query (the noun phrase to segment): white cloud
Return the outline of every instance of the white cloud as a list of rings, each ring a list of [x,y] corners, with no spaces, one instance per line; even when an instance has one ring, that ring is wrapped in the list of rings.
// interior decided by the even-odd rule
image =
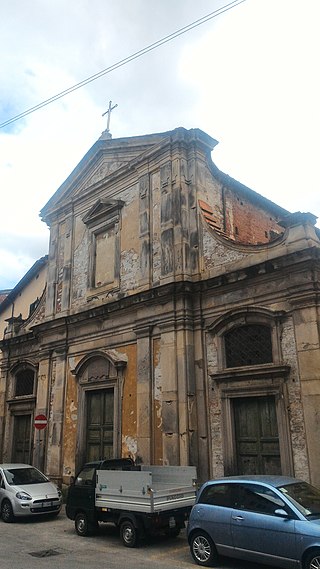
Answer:
[[[180,126],[201,128],[220,142],[213,154],[213,159],[221,169],[289,210],[311,211],[320,216],[320,200],[317,185],[320,86],[317,77],[320,38],[317,28],[320,12],[319,0],[310,0],[249,0],[241,5],[150,53],[0,131],[0,161],[1,215],[0,256],[6,281],[15,284],[38,256],[45,255],[48,231],[37,214],[106,127],[106,120],[101,117],[110,99],[119,106],[112,115],[111,128],[114,137],[163,131]],[[69,0],[31,0],[27,3],[11,0],[0,20],[0,50],[5,56],[0,59],[0,122],[67,88],[223,5],[227,1],[197,0],[160,0]],[[24,241],[23,255],[14,262],[17,252],[11,242],[3,240],[6,232]],[[0,289],[5,286],[0,277]]]

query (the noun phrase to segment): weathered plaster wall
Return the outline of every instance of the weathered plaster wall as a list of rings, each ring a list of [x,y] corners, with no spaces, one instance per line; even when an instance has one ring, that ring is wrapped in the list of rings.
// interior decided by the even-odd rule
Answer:
[[[77,379],[70,371],[70,369],[74,369],[80,358],[73,358],[69,361],[66,393],[64,425],[63,454],[63,482],[68,484],[69,478],[75,471],[76,446],[78,413],[78,390]]]
[[[289,404],[290,404],[288,416],[290,425],[290,430],[292,446],[292,450],[295,476],[309,481],[310,476],[306,437],[305,425],[303,407],[301,396],[301,389],[297,354],[293,320],[291,317],[283,321],[281,339],[281,346],[284,363],[290,365],[291,369],[290,374],[290,378],[287,383]]]
[[[246,253],[230,247],[222,243],[210,231],[206,226],[202,225],[203,232],[202,233],[202,271],[205,275],[210,271],[221,270],[221,267],[226,268],[229,263],[243,259],[248,255]]]
[[[122,442],[121,444],[123,457],[131,456],[135,460],[137,456],[137,353],[136,344],[130,344],[132,345],[119,346],[116,350],[127,355],[128,363],[125,369],[124,378],[122,410]]]
[[[58,248],[58,252],[56,268],[57,270],[56,296],[55,303],[55,312],[60,314],[61,310],[62,291],[63,283],[64,256],[64,251],[66,235],[66,225],[64,221],[59,225]]]
[[[213,382],[208,379],[208,408],[210,427],[211,451],[211,456],[212,476],[215,478],[224,476],[224,461],[223,448],[222,425],[222,419],[221,396],[219,384]],[[208,378],[216,373],[219,371],[218,363],[218,349],[217,338],[211,334],[207,333],[206,338],[207,372]]]
[[[320,455],[319,451],[320,427],[320,361],[319,324],[317,317],[317,311],[315,306],[310,305],[300,297],[300,301],[296,298],[296,308],[294,312],[295,333],[301,385],[301,396],[303,404],[306,437],[308,442],[308,457],[305,459],[309,461],[311,476],[311,481],[315,486],[320,486]]]
[[[73,257],[72,288],[72,293],[71,304],[74,310],[75,310],[83,304],[85,299],[88,285],[88,253],[89,249],[88,234],[87,228],[82,221],[83,215],[76,215],[74,223],[74,234]]]
[[[0,442],[1,440],[0,449],[0,458],[1,462],[4,462],[3,451],[3,443],[5,431],[6,406],[6,397],[7,375],[7,365],[2,365],[0,368]]]
[[[161,245],[160,241],[161,231],[160,206],[160,171],[152,173],[150,182],[151,192],[151,197],[150,214],[152,219],[151,246],[151,261],[152,279],[152,283],[155,287],[160,284],[161,272]]]
[[[153,456],[153,463],[161,465],[163,464],[163,454],[162,431],[162,374],[160,362],[160,338],[153,338],[153,372],[154,376],[153,403],[153,449],[154,447]]]
[[[224,227],[224,217],[222,193],[222,184],[213,177],[208,165],[207,161],[199,160],[196,165],[196,183],[197,199],[202,200],[210,205],[215,213],[216,219],[222,230]]]

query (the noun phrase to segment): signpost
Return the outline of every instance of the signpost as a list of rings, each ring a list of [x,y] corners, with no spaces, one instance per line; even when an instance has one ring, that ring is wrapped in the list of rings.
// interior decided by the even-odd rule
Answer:
[[[48,423],[46,415],[42,414],[40,414],[36,416],[34,420],[34,425],[36,429],[40,430],[45,429]]]
[[[47,427],[48,421],[46,415],[42,414],[38,414],[34,419],[34,426],[35,428],[38,432],[36,444],[37,444],[37,460],[36,460],[38,468],[39,468],[43,467],[41,458],[41,450],[40,448],[41,444],[40,435],[40,431],[46,428]]]

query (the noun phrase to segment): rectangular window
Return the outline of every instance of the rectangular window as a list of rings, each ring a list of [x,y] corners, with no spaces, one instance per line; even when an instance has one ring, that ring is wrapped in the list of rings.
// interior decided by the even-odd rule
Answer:
[[[97,294],[103,294],[106,290],[110,290],[119,287],[120,281],[120,232],[121,210],[125,203],[120,200],[106,200],[102,199],[97,201],[83,218],[83,222],[88,228],[89,253],[88,258],[88,299]]]
[[[113,282],[115,278],[115,234],[114,227],[109,228],[109,229],[95,235],[95,256],[94,279],[94,286],[97,287]]]

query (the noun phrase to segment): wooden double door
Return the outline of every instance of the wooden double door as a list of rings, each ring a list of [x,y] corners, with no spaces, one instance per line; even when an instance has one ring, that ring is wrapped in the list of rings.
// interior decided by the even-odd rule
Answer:
[[[114,389],[110,389],[93,391],[88,391],[86,395],[87,399],[86,403],[87,413],[86,444],[86,461],[91,461],[96,460],[114,458]]]
[[[274,396],[252,397],[237,398],[233,400],[235,442],[236,452],[237,474],[281,474],[281,467],[279,437],[275,398]]]
[[[17,463],[22,463],[31,464],[31,421],[32,417],[31,414],[24,414],[22,415],[15,415],[14,418],[13,441],[12,450],[12,462]]]

